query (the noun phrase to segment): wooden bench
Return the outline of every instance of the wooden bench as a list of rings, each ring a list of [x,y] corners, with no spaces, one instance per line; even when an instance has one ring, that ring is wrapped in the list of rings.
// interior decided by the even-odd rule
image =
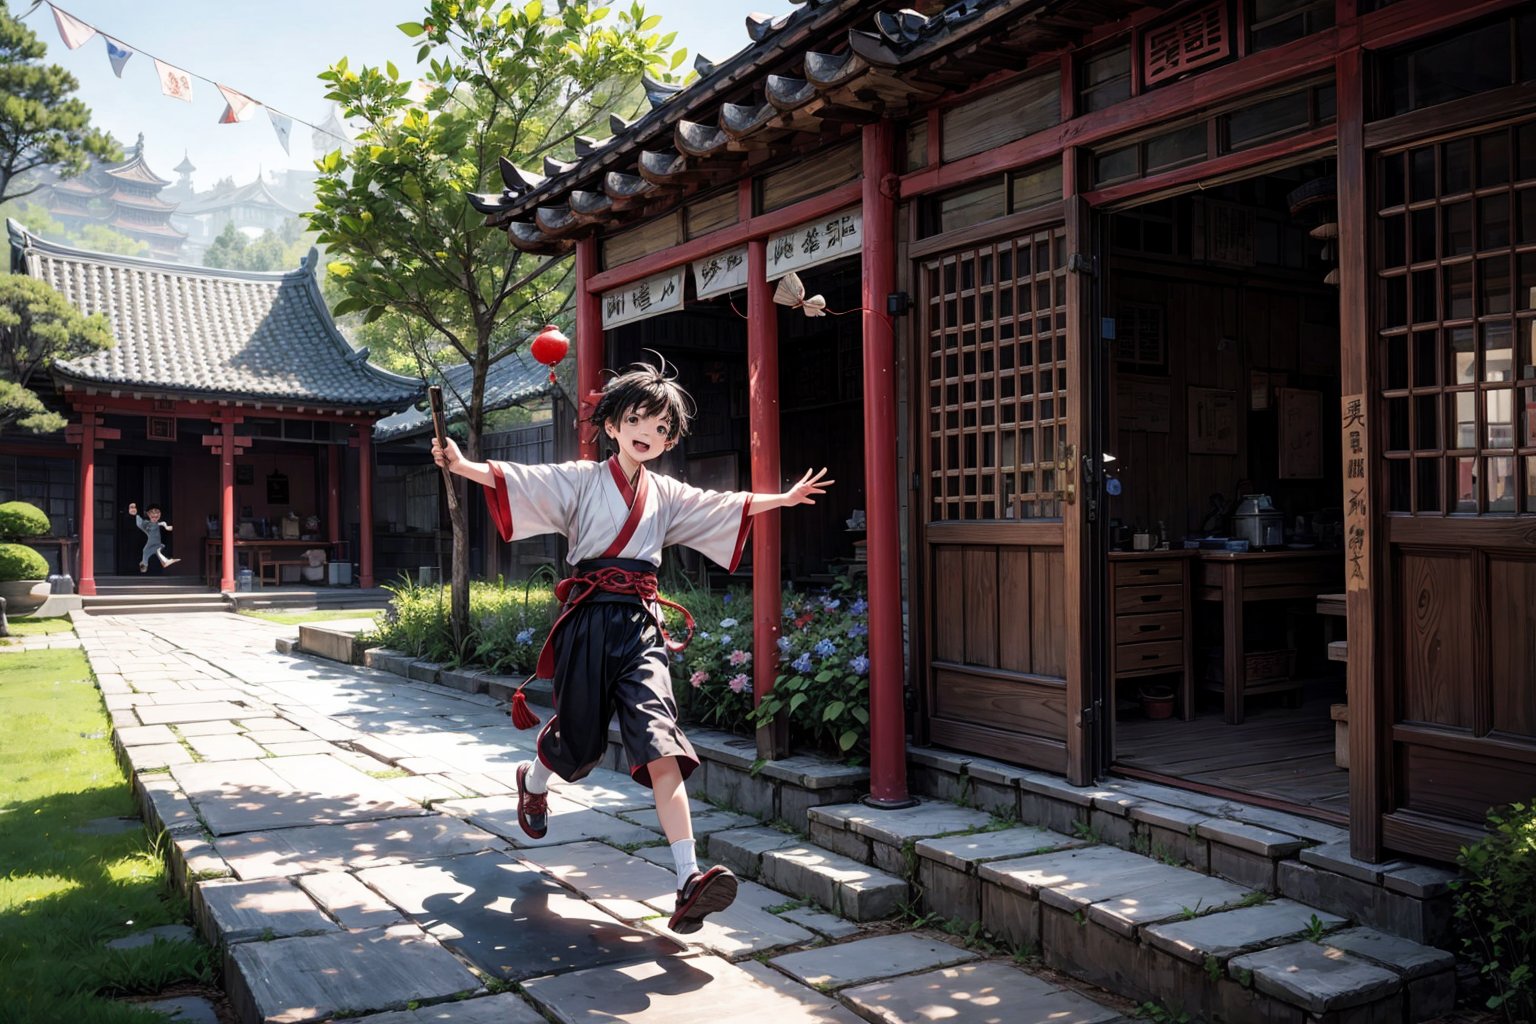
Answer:
[[[280,586],[282,582],[282,571],[284,567],[294,567],[299,569],[299,582],[303,582],[303,569],[309,567],[310,563],[307,558],[293,559],[271,558],[271,551],[258,551],[257,558],[257,579],[258,585],[263,586],[267,585],[269,568],[273,569],[271,581],[272,586]]]

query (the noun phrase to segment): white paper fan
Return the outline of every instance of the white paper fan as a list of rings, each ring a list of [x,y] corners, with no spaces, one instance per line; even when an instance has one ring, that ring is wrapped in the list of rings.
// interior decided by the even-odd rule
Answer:
[[[819,294],[806,298],[805,287],[795,272],[789,272],[779,282],[774,295],[774,303],[802,309],[807,316],[820,316],[825,315],[826,300]]]

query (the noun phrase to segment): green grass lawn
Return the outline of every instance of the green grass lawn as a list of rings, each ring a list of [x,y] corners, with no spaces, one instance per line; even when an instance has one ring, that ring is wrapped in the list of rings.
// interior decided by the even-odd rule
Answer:
[[[65,617],[39,619],[15,618],[8,619],[9,632],[14,636],[32,636],[71,632],[73,628],[70,618]]]
[[[163,861],[141,828],[114,835],[89,835],[78,830],[92,820],[137,814],[128,785],[112,753],[106,716],[81,651],[55,650],[0,655],[0,1018],[22,1022],[163,1023],[163,1017],[113,999],[215,982],[213,953],[201,944],[163,943],[120,952],[103,948],[108,940],[155,925],[186,922],[186,901],[170,888]]]
[[[321,621],[343,619],[375,618],[382,613],[382,609],[362,608],[349,609],[315,609],[304,611],[287,612],[277,611],[247,611],[240,613],[279,624],[292,625]]]

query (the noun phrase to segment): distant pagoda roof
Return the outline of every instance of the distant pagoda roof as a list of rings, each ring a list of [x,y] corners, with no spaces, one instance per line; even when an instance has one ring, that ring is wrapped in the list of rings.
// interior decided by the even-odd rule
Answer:
[[[297,215],[303,212],[272,191],[259,176],[255,181],[239,187],[196,196],[181,204],[178,213],[182,215],[196,215],[237,206],[250,206],[274,208],[291,215]]]
[[[314,254],[301,269],[279,273],[229,271],[90,252],[45,241],[8,220],[12,270],[48,282],[80,311],[107,315],[116,344],[87,358],[57,362],[52,371],[56,383],[64,390],[129,391],[155,396],[383,413],[405,408],[422,395],[419,382],[369,365],[366,350],[354,350],[338,332],[322,298],[314,271]]]

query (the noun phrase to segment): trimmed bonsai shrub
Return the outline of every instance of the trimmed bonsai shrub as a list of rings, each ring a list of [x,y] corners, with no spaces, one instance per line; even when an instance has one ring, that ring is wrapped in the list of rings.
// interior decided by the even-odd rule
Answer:
[[[40,509],[30,503],[19,501],[0,503],[0,538],[7,540],[16,540],[47,535],[51,528],[49,517]]]
[[[49,566],[45,558],[35,550],[22,544],[10,543],[0,543],[0,582],[39,580],[45,580],[49,573]]]

